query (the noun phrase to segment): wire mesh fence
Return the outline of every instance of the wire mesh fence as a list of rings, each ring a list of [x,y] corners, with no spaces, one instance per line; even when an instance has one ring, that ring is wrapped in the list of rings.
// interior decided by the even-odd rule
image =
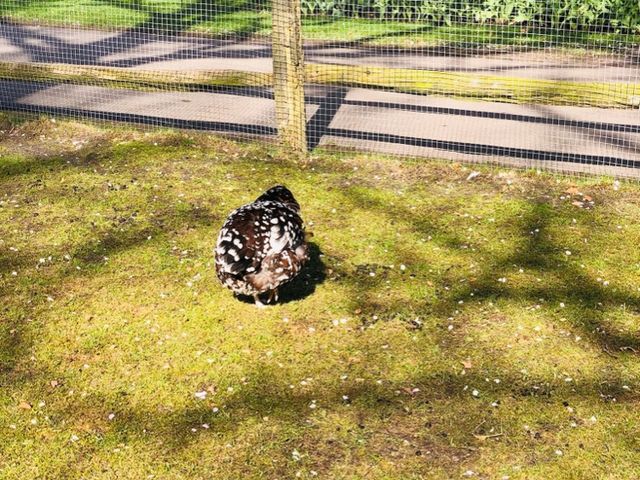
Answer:
[[[259,26],[268,13],[266,1],[190,1],[170,0],[144,1],[94,0],[86,2],[5,0],[0,8],[3,21],[0,25],[0,100],[3,108],[168,126],[206,129],[224,132],[273,136],[275,132],[275,107],[270,87],[271,59],[268,37],[249,42],[245,41],[252,28]]]
[[[306,31],[308,41],[324,41],[308,47],[307,62],[320,64],[309,77],[312,82],[316,74],[323,85],[341,79],[341,89],[334,89],[324,109],[332,116],[320,122],[325,129],[313,137],[321,144],[470,161],[488,161],[529,167],[620,174],[639,166],[638,95],[637,5],[609,3],[528,1],[451,1],[325,2],[308,0],[306,13],[332,15],[332,19],[312,19]],[[329,43],[325,31],[335,39],[341,31],[341,41]]]
[[[640,54],[638,49],[640,5],[626,0],[433,0],[85,0],[5,0],[0,7],[0,108],[4,108],[275,137],[279,128],[299,132],[309,148],[327,147],[507,164],[527,167],[630,176],[640,173]],[[305,77],[306,114],[297,104]],[[301,12],[301,32],[295,29],[297,12]]]

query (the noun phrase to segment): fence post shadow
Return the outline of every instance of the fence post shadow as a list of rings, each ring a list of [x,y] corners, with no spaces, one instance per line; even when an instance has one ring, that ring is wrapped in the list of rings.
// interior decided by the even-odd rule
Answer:
[[[327,134],[331,123],[344,102],[349,89],[342,87],[329,89],[327,93],[318,100],[318,108],[307,123],[307,146],[310,151],[318,146],[323,136]]]

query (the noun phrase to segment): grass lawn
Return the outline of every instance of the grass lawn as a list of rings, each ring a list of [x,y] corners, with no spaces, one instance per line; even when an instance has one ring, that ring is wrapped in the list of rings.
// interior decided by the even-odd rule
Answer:
[[[271,35],[271,21],[270,8],[264,1],[224,0],[211,4],[198,0],[8,0],[0,4],[0,17],[17,22],[118,29],[139,27],[162,32],[186,32],[216,36],[231,35],[265,37]],[[637,35],[596,32],[560,31],[526,31],[520,26],[474,25],[441,26],[419,23],[324,17],[303,18],[303,34],[307,41],[353,41],[363,45],[407,47],[473,46],[546,48],[553,47],[608,49],[638,44]]]
[[[220,139],[207,135],[8,116],[0,116],[0,478],[5,479],[214,479],[263,478],[395,479],[444,478],[531,479],[636,478],[640,477],[640,361],[640,186],[606,180],[566,179],[541,174],[475,167],[481,175],[467,181],[471,169],[454,164],[353,154],[319,153],[299,164],[272,146]],[[237,300],[217,283],[212,265],[212,250],[218,230],[228,212],[280,181],[295,192],[313,236],[315,258],[304,275],[285,292],[285,302],[263,310]]]

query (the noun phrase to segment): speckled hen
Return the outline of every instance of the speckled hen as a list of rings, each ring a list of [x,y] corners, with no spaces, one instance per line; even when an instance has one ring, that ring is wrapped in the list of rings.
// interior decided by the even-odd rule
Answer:
[[[278,300],[278,287],[296,277],[308,259],[308,249],[305,239],[303,221],[300,215],[300,207],[293,195],[286,187],[278,185],[269,189],[252,203],[242,206],[231,213],[226,220],[219,234],[215,251],[215,261],[217,276],[224,285],[238,295],[253,296],[257,306],[264,306],[260,299],[261,294],[268,293],[267,303]]]

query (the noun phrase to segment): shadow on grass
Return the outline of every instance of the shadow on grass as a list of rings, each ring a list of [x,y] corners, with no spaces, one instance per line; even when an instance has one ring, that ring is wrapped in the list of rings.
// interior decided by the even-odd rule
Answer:
[[[573,326],[605,352],[640,352],[640,336],[620,333],[608,323],[607,316],[615,308],[623,307],[640,315],[640,297],[637,292],[608,288],[585,273],[575,260],[568,259],[563,245],[558,245],[549,231],[551,224],[566,215],[542,201],[530,199],[518,217],[510,219],[506,229],[513,232],[516,237],[513,242],[516,246],[513,252],[498,254],[478,245],[473,252],[468,252],[469,260],[482,259],[482,269],[467,279],[455,264],[434,281],[448,285],[446,289],[437,289],[435,298],[411,306],[411,312],[424,312],[448,317],[458,306],[459,300],[469,304],[477,304],[485,301],[510,299],[535,305],[542,301],[548,304],[566,303],[573,306],[562,311]],[[390,206],[360,191],[344,191],[345,201],[373,211],[392,222],[402,223],[421,236],[431,236],[443,248],[464,253],[461,247],[470,242],[455,234],[450,227],[434,224],[431,220],[401,205]],[[354,285],[356,302],[353,307],[366,311],[386,310],[390,311],[408,309],[403,303],[386,305],[370,298],[371,282],[364,281]],[[498,282],[498,278],[510,276],[517,265],[540,277],[542,281],[522,287],[514,287]],[[434,218],[456,210],[459,206],[447,204],[431,207],[438,212]],[[415,260],[429,265],[428,257]]]
[[[564,248],[556,243],[548,230],[556,215],[548,205],[534,202],[519,221],[521,245],[514,253],[490,263],[480,276],[463,291],[459,292],[459,296],[465,296],[473,290],[475,302],[488,298],[515,298],[527,301],[534,305],[542,299],[552,304],[568,303],[576,306],[565,313],[574,327],[578,328],[605,351],[640,351],[640,336],[621,334],[610,327],[606,319],[610,310],[623,305],[631,311],[640,314],[640,298],[636,292],[608,288],[585,273],[576,261],[568,259]],[[533,284],[528,288],[512,289],[508,287],[501,288],[495,279],[513,270],[513,264],[535,271],[544,281]]]
[[[65,284],[79,278],[88,278],[99,274],[108,258],[176,234],[185,229],[209,228],[222,219],[206,208],[177,206],[160,197],[159,207],[146,223],[136,219],[138,206],[119,207],[103,217],[109,223],[100,226],[94,225],[91,216],[71,219],[79,228],[91,227],[91,237],[65,252],[68,260],[54,268],[37,263],[42,252],[26,251],[12,252],[0,247],[0,281],[0,298],[0,313],[13,321],[1,325],[0,336],[0,384],[16,385],[32,381],[45,374],[34,368],[22,368],[33,341],[33,331],[38,329],[31,321],[48,307],[47,299],[52,292],[62,291]],[[16,179],[27,175],[37,177],[22,193],[54,203],[64,196],[81,200],[85,193],[82,189],[76,191],[73,185],[62,184],[51,188],[48,176],[60,175],[69,170],[107,173],[101,163],[111,157],[123,159],[140,147],[135,141],[130,148],[102,146],[103,139],[76,150],[60,153],[54,156],[26,156],[10,163],[5,162],[0,165],[0,186],[12,184]],[[310,243],[310,260],[301,274],[282,290],[281,304],[301,300],[312,294],[325,277],[321,251],[317,244]],[[118,184],[111,187],[107,174],[103,179],[97,181],[96,190],[128,187]],[[158,192],[149,192],[147,204],[152,204],[157,200]],[[221,201],[221,192],[211,193],[212,201]],[[109,201],[107,197],[98,197],[97,201]],[[63,254],[58,254],[56,259],[59,263]],[[18,274],[12,281],[14,271]]]
[[[454,476],[463,463],[490,454],[489,444],[479,436],[499,432],[496,442],[520,440],[517,448],[534,452],[545,445],[542,435],[553,435],[558,425],[532,422],[530,432],[522,433],[521,421],[509,411],[515,405],[535,400],[544,410],[563,412],[568,405],[583,404],[584,400],[636,402],[636,396],[620,389],[624,381],[614,374],[605,378],[591,378],[568,386],[561,378],[552,383],[545,379],[525,379],[500,373],[501,384],[486,383],[484,372],[468,372],[464,376],[444,370],[382,385],[370,379],[338,386],[323,383],[310,391],[289,388],[290,374],[267,364],[259,364],[246,374],[250,384],[210,401],[191,399],[182,407],[174,409],[152,404],[147,409],[134,406],[125,397],[90,395],[85,398],[74,397],[67,406],[55,412],[70,423],[106,418],[109,413],[115,413],[115,420],[106,429],[99,427],[87,433],[111,444],[143,442],[175,461],[192,449],[199,449],[207,440],[238,445],[237,455],[253,459],[245,468],[259,468],[262,474],[285,476],[301,467],[291,457],[291,451],[312,452],[314,468],[325,474],[337,466],[391,456],[397,461],[421,456],[420,451],[433,451],[435,455],[419,458],[414,468],[427,469],[437,466]],[[326,416],[339,414],[344,418],[327,440],[319,428]],[[472,398],[468,385],[483,386],[482,398]],[[68,465],[68,473],[77,471],[77,465]],[[350,434],[345,438],[338,433],[343,428]],[[319,399],[317,410],[308,407]],[[267,459],[264,465],[255,465],[260,459]],[[580,415],[570,417],[582,423]],[[222,405],[219,410],[213,410],[212,405]],[[496,406],[488,407],[491,400]]]

